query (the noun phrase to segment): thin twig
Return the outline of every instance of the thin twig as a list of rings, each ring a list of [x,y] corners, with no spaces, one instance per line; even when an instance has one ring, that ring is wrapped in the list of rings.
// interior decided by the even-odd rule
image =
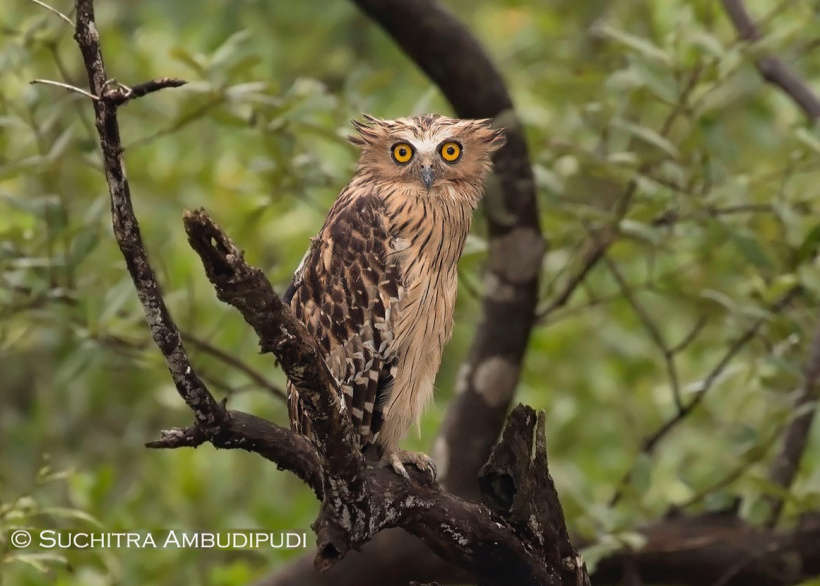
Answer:
[[[617,282],[623,296],[628,302],[648,333],[650,337],[659,350],[664,360],[668,376],[672,389],[672,394],[676,407],[680,411],[685,408],[682,402],[679,380],[674,354],[666,343],[660,331],[644,307],[638,302],[631,289],[615,264],[605,252],[602,257],[604,262]]]
[[[96,101],[100,99],[100,98],[82,89],[66,83],[51,80],[39,79],[35,79],[28,82],[31,84],[39,84],[55,86],[70,91],[77,93]]]
[[[286,391],[271,383],[259,372],[240,359],[222,350],[210,343],[188,332],[182,332],[183,340],[228,365],[243,373],[257,385],[278,398],[286,400],[287,396]]]
[[[708,318],[705,316],[700,316],[695,325],[685,337],[676,345],[669,349],[671,353],[676,354],[681,352],[693,342],[708,323]]]
[[[69,24],[74,29],[74,24],[72,20],[67,16],[61,12],[49,5],[39,0],[29,0],[32,2],[56,15]]]

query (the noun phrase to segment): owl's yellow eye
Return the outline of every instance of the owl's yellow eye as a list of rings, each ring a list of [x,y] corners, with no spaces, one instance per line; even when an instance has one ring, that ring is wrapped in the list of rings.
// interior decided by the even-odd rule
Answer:
[[[405,164],[409,162],[412,158],[414,153],[413,148],[409,144],[405,143],[398,143],[392,147],[392,155],[395,161],[400,164]]]
[[[457,161],[460,157],[462,152],[462,148],[460,144],[456,142],[451,141],[443,144],[440,149],[440,153],[442,157],[446,162],[451,163]]]

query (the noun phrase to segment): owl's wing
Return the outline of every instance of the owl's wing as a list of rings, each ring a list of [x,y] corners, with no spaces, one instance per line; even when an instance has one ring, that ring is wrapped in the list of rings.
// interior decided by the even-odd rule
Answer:
[[[284,299],[299,320],[304,323],[324,351],[327,364],[343,391],[345,402],[363,446],[374,441],[382,425],[382,408],[389,395],[395,375],[397,360],[393,347],[394,325],[398,316],[398,305],[404,292],[399,266],[391,253],[391,238],[386,222],[387,217],[380,199],[374,195],[355,195],[348,191],[342,193],[332,208],[319,235],[313,242],[298,269]],[[291,387],[289,406],[292,428],[309,435],[310,426],[303,413],[297,393]]]

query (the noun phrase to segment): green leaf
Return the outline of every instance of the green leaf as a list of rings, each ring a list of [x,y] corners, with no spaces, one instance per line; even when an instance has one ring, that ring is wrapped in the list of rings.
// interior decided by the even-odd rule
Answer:
[[[50,570],[49,564],[69,565],[66,557],[61,555],[48,553],[14,553],[5,557],[4,562],[9,563],[17,562],[26,564],[31,566],[42,573],[48,573]]]
[[[769,270],[774,266],[772,260],[759,242],[759,237],[734,230],[727,230],[730,241],[741,253],[745,258],[757,268]]]
[[[715,57],[722,57],[725,55],[726,51],[722,43],[719,38],[702,29],[696,29],[694,30],[687,31],[687,37],[690,43],[695,46],[703,49]]]
[[[92,524],[99,527],[104,526],[101,522],[93,516],[86,512],[81,510],[64,507],[45,507],[36,512],[37,515],[43,515],[56,518],[61,518],[79,520]]]
[[[647,454],[641,453],[637,458],[632,468],[630,479],[632,489],[640,498],[647,493],[651,485],[653,462],[651,457]]]
[[[242,30],[233,34],[211,55],[210,59],[209,68],[221,68],[234,63],[236,59],[242,58],[241,51],[249,42],[251,38],[250,30]]]
[[[794,132],[795,137],[798,141],[816,154],[820,154],[820,136],[818,136],[817,128],[811,129],[803,127],[799,127]]]
[[[671,56],[647,39],[639,37],[633,35],[606,25],[600,25],[595,27],[591,32],[594,36],[612,41],[620,44],[640,54],[665,66],[671,65]]]
[[[195,56],[183,47],[176,47],[170,50],[171,56],[185,64],[195,71],[198,75],[203,76],[205,75],[205,69],[202,56],[197,55]]]
[[[72,241],[70,250],[68,254],[67,264],[70,266],[75,266],[84,260],[96,247],[100,239],[100,234],[99,230],[91,228],[86,228],[79,233]]]
[[[616,118],[609,123],[614,127],[623,130],[666,153],[673,159],[679,159],[680,153],[676,146],[657,132],[651,128],[633,123],[622,119]]]

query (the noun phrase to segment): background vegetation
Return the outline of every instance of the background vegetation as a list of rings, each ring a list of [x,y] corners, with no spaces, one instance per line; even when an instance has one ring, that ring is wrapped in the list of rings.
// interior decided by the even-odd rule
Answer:
[[[597,542],[585,553],[589,562],[622,543],[640,544],[633,530],[676,506],[698,511],[736,507],[753,524],[767,520],[766,495],[784,495],[766,479],[779,433],[794,414],[792,403],[816,319],[820,285],[816,256],[820,240],[820,135],[789,99],[764,84],[750,61],[764,51],[775,51],[820,91],[820,8],[809,0],[748,2],[766,36],[755,48],[739,42],[719,3],[708,0],[652,2],[575,0],[474,2],[451,0],[446,3],[480,39],[503,71],[527,133],[538,185],[543,227],[552,244],[544,265],[542,322],[532,338],[518,399],[546,411],[552,469],[572,530]],[[0,16],[0,532],[13,524],[122,530],[165,528],[220,530],[235,528],[308,531],[318,504],[302,483],[251,454],[211,450],[148,451],[142,446],[161,430],[190,421],[155,348],[111,232],[91,110],[83,97],[52,87],[28,85],[36,77],[86,85],[69,24],[27,0],[10,0]],[[282,291],[337,193],[352,173],[357,152],[343,140],[361,111],[385,118],[450,110],[440,94],[382,32],[347,2],[172,2],[146,0],[134,3],[98,3],[97,18],[109,70],[125,85],[161,76],[180,76],[192,83],[131,104],[120,113],[126,162],[143,234],[175,318],[189,337],[188,347],[211,387],[222,391],[232,406],[284,424],[283,377],[236,314],[218,303],[185,239],[180,219],[183,208],[205,207]],[[62,552],[53,560],[22,554],[0,541],[0,581],[9,584],[238,584],[262,576],[286,561],[286,553],[181,550]],[[437,405],[427,413],[412,448],[427,449],[442,417],[475,325],[486,245],[479,216],[462,263],[456,332],[438,379]],[[798,479],[788,492],[783,524],[820,507],[820,431],[815,425]],[[641,450],[642,440],[676,414],[676,395],[683,404],[704,398],[651,454]],[[564,305],[556,303],[597,245],[616,239]],[[243,362],[244,369],[230,368],[221,352]],[[59,0],[53,6],[70,15],[71,3]]]

